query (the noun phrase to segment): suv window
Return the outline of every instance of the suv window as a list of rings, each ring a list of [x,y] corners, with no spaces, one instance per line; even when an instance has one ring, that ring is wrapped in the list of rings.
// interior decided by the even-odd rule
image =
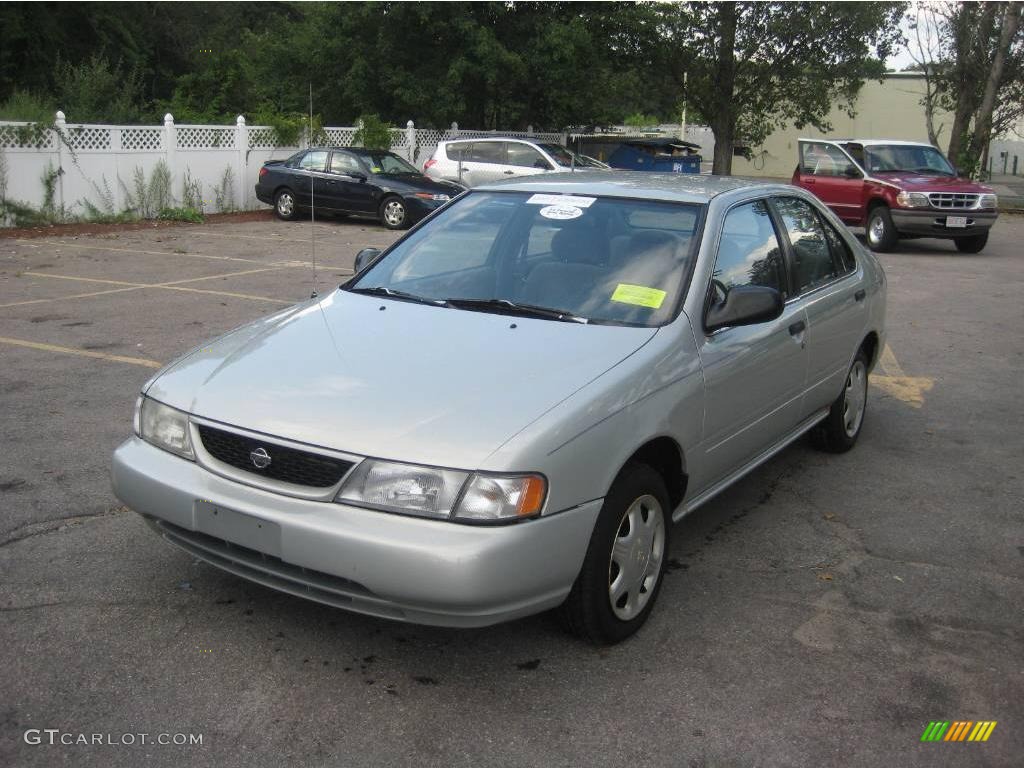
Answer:
[[[463,158],[466,161],[499,164],[505,164],[505,159],[504,142],[495,142],[477,142],[473,143],[470,149]]]
[[[802,293],[813,289],[837,277],[837,269],[821,222],[813,207],[806,201],[795,198],[775,198],[774,205],[781,218],[792,248],[797,292]]]
[[[765,201],[760,200],[733,208],[726,216],[720,241],[713,275],[718,300],[725,299],[721,292],[739,286],[762,286],[774,288],[785,294],[784,270],[780,244]]]
[[[803,173],[818,176],[826,176],[831,177],[842,176],[846,168],[851,164],[848,158],[839,148],[829,144],[813,142],[805,142],[800,145],[802,154],[801,167]]]
[[[550,169],[550,165],[536,149],[526,144],[515,142],[510,142],[506,144],[507,154],[507,164],[519,167],[539,168],[547,170]]]
[[[328,152],[318,150],[308,152],[304,155],[299,164],[299,167],[305,169],[313,171],[324,171],[327,160]]]
[[[472,142],[455,142],[447,144],[445,151],[446,156],[450,161],[458,162],[461,153],[463,161],[468,160],[468,154],[472,147]]]

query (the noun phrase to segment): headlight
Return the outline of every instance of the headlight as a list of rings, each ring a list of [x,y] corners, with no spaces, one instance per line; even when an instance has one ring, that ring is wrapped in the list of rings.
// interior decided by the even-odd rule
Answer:
[[[146,441],[158,447],[193,461],[194,455],[190,439],[187,414],[142,395],[138,404],[137,426],[139,436]]]
[[[338,501],[390,511],[436,518],[449,518],[460,490],[468,477],[468,473],[422,466],[395,463],[366,459],[353,472],[336,497]]]
[[[998,200],[996,194],[981,194],[979,201],[979,208],[996,208]]]
[[[929,207],[930,203],[928,197],[925,193],[901,191],[897,196],[896,200],[901,207],[908,208],[916,208]]]
[[[380,510],[440,519],[476,523],[505,522],[532,517],[540,513],[546,496],[546,481],[540,475],[472,475],[468,472],[366,459],[354,470],[337,495],[336,501]]]

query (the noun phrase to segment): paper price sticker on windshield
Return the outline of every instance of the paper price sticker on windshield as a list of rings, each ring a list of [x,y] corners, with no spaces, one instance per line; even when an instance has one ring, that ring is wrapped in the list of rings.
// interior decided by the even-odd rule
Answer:
[[[561,220],[575,219],[583,214],[583,210],[577,207],[569,205],[549,205],[539,211],[540,215],[548,219]]]
[[[628,284],[618,284],[611,298],[613,301],[656,309],[660,308],[667,294],[665,291],[643,286]]]
[[[530,204],[551,206],[552,205],[559,205],[572,206],[578,208],[589,208],[597,199],[593,197],[586,197],[569,195],[547,194],[533,194],[526,203]]]

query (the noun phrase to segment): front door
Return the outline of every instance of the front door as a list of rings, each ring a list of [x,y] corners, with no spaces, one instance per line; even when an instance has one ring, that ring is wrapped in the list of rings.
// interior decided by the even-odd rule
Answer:
[[[376,213],[376,186],[370,179],[370,170],[352,153],[336,149],[332,154],[330,165],[331,174],[334,181],[334,189],[337,210],[353,213]]]
[[[862,213],[863,174],[851,157],[839,146],[831,142],[800,140],[800,185],[812,192],[827,205],[846,223],[861,223]]]
[[[771,321],[704,332],[701,322],[696,322],[694,330],[705,381],[705,410],[702,446],[704,468],[697,493],[727,476],[781,439],[799,424],[808,357],[803,342],[807,322],[803,309],[794,302],[787,302],[781,317]],[[735,286],[754,285],[773,287],[788,296],[789,287],[781,243],[765,200],[736,205],[725,217],[709,292],[709,304],[719,301]]]

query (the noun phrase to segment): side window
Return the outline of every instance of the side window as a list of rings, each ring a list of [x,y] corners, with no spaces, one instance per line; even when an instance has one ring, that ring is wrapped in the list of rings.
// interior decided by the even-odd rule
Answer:
[[[448,144],[446,148],[446,154],[449,160],[457,163],[461,158],[464,162],[469,159],[469,153],[473,145],[469,142],[457,142]]]
[[[534,168],[550,169],[550,165],[535,148],[528,145],[515,142],[510,142],[506,144],[507,154],[507,164],[512,166]]]
[[[792,247],[797,292],[802,293],[813,289],[837,277],[837,271],[822,224],[812,206],[804,200],[788,198],[775,198],[774,204],[782,220]]]
[[[359,162],[350,154],[342,152],[334,152],[331,159],[330,172],[335,174],[348,175],[355,172],[362,172]]]
[[[299,167],[303,169],[324,172],[327,160],[328,151],[310,151],[305,154],[300,162]]]
[[[848,244],[836,230],[826,221],[822,221],[822,225],[831,251],[835,262],[840,266],[843,274],[850,273],[856,269],[856,262],[852,252]]]
[[[831,144],[812,142],[805,142],[800,145],[802,154],[801,167],[802,173],[829,177],[842,176],[850,161],[841,150]]]
[[[496,141],[490,141],[488,142],[475,142],[464,158],[465,161],[499,164],[505,164],[505,159],[504,142]]]
[[[713,284],[719,300],[724,299],[723,293],[737,286],[762,286],[774,288],[785,294],[784,270],[780,244],[765,201],[760,200],[733,208],[726,216],[720,241],[713,276]]]

